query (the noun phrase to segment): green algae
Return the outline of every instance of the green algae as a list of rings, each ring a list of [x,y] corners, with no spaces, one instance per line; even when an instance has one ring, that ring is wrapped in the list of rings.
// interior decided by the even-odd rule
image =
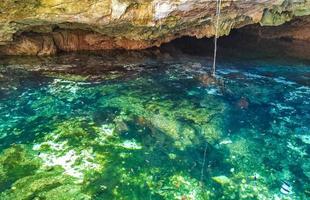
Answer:
[[[29,152],[31,151],[24,146],[20,145],[14,145],[3,152],[0,157],[0,171],[1,177],[0,182],[1,190],[2,190],[8,187],[14,182],[17,180],[27,176],[32,175],[37,171],[40,166],[40,160],[34,157],[32,153]]]
[[[291,12],[284,11],[270,10],[266,10],[264,13],[262,18],[260,22],[261,25],[270,26],[275,25],[277,26],[283,24],[288,21],[292,19],[293,17],[293,13]]]
[[[97,136],[95,132],[98,132],[98,128],[94,127],[93,127],[82,119],[76,119],[74,120],[66,121],[57,126],[56,130],[53,134],[56,138],[55,142],[66,140],[68,141],[68,145],[82,145],[84,140],[89,140],[93,139]]]
[[[34,199],[91,199],[88,195],[81,192],[82,185],[75,184],[72,177],[62,175],[61,170],[54,169],[51,171],[41,172],[31,176],[28,176],[17,181],[12,185],[11,189],[5,192],[1,195],[1,199],[15,199],[19,200]]]

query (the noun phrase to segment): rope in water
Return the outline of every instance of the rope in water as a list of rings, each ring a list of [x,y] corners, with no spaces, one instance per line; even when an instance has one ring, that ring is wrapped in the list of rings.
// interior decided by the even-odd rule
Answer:
[[[217,49],[217,45],[218,31],[219,21],[221,9],[221,1],[223,0],[216,0],[217,4],[215,5],[217,6],[216,9],[216,24],[215,29],[214,46],[214,50],[213,63],[212,72],[212,76],[215,76],[216,67],[216,63]]]
[[[216,66],[216,62],[217,46],[218,28],[219,24],[219,20],[221,8],[221,1],[223,0],[215,0],[217,1],[216,8],[216,25],[215,29],[214,46],[214,52],[213,63],[212,72],[212,76],[215,76]],[[207,147],[207,142],[204,149],[203,161],[201,171],[200,183],[202,184],[203,183],[204,175],[204,171],[206,159]]]
[[[204,150],[203,161],[201,171],[200,184],[202,185],[203,184],[204,174],[204,170],[206,158],[207,150],[207,144],[206,142]]]

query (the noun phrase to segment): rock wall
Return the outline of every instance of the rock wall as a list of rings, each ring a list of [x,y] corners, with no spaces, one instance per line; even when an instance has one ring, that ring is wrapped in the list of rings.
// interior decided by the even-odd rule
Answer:
[[[295,40],[310,41],[310,17],[306,16],[302,17],[296,17],[295,19],[284,24],[279,26],[266,26],[252,25],[248,26],[241,30],[239,31],[249,34],[255,35],[260,37],[261,38],[272,39],[276,39],[280,38],[284,39]]]
[[[80,0],[76,1],[66,0],[2,0],[0,6],[0,54],[16,55],[20,54],[33,55],[49,55],[61,51],[93,50],[112,49],[122,48],[127,49],[142,49],[154,46],[158,46],[164,43],[183,36],[194,36],[198,38],[214,36],[214,31],[216,1],[204,0]],[[219,35],[228,35],[231,29],[242,27],[246,25],[259,23],[264,26],[278,26],[296,17],[310,15],[310,0],[222,0]],[[297,37],[297,39],[310,39],[307,37]]]

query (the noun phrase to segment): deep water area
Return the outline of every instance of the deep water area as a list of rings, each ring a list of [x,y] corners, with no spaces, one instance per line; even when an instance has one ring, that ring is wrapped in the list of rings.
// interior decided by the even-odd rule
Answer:
[[[309,57],[284,54],[283,45],[277,46],[270,42],[258,41],[259,43],[277,47],[277,51],[268,51],[260,46],[249,43],[251,48],[241,48],[241,44],[220,40],[216,79],[209,76],[212,56],[208,55],[208,42],[202,39],[190,46],[192,39],[184,39],[157,49],[134,52],[119,51],[70,54],[66,53],[53,57],[2,57],[0,63],[0,200],[42,199],[53,200],[122,199],[127,200],[162,199],[195,200],[222,199],[282,199],[302,200],[310,198],[310,62]],[[288,41],[281,41],[296,54],[296,47]]]

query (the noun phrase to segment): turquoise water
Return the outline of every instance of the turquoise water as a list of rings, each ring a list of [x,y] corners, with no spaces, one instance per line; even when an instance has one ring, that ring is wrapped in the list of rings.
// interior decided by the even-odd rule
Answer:
[[[18,58],[9,58],[1,64],[0,87],[0,199],[162,199],[310,199],[310,64],[300,59],[263,59],[247,60],[232,58],[222,58],[218,61],[217,80],[213,80],[208,76],[211,60],[207,57],[182,54],[176,57],[164,54],[159,56],[156,52],[148,54],[126,54],[116,58],[109,54],[88,55],[84,54],[67,55],[46,59],[26,58],[27,62]],[[280,192],[284,180],[291,185],[288,194]]]

